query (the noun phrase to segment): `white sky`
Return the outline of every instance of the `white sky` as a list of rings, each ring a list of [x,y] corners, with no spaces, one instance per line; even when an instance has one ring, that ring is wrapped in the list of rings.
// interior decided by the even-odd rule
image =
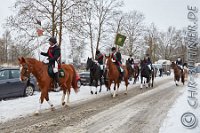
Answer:
[[[176,28],[180,28],[185,27],[188,25],[187,14],[187,5],[196,5],[200,10],[200,0],[124,0],[125,5],[122,9],[127,12],[132,10],[136,10],[142,12],[145,16],[146,17],[145,21],[147,25],[153,22],[157,25],[158,28],[162,30],[166,30],[169,26],[175,26]],[[6,17],[12,14],[11,8],[8,8],[17,0],[0,0],[0,23],[1,25],[5,21]],[[4,30],[1,26],[0,30],[0,34],[1,36]],[[200,19],[200,12],[198,16]]]

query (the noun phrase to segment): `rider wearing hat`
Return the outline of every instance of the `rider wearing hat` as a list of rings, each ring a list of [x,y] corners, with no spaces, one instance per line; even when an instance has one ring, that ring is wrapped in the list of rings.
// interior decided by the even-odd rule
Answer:
[[[149,70],[152,70],[152,64],[149,54],[146,54],[145,60],[146,60],[147,65],[149,68]]]
[[[116,64],[118,69],[120,73],[120,80],[122,80],[124,70],[122,68],[121,54],[120,52],[116,50],[116,47],[112,47],[111,51],[112,49],[112,56],[111,54],[112,61]]]
[[[103,59],[104,55],[99,51],[101,50],[97,50],[96,52],[95,59],[98,63],[100,67],[102,75],[103,75]]]
[[[132,68],[134,69],[134,60],[132,56],[132,55],[131,53],[128,59],[128,61]]]
[[[183,70],[183,62],[181,58],[179,56],[176,61],[177,66],[178,64],[179,69]]]
[[[49,63],[47,64],[49,65],[53,68],[54,76],[56,84],[55,89],[56,87],[56,91],[57,90],[61,89],[59,87],[59,76],[58,69],[60,69],[61,65],[61,55],[60,48],[57,44],[57,42],[56,38],[52,37],[47,41],[49,41],[49,45],[50,45],[48,50],[47,53],[43,52],[41,52],[41,55],[46,56],[48,57],[48,61],[45,63]]]

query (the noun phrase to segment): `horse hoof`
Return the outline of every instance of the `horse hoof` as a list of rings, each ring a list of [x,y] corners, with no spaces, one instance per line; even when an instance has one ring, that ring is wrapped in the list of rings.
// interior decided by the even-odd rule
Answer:
[[[39,115],[39,111],[35,111],[34,115],[37,116]]]
[[[127,92],[123,93],[126,95],[127,95]]]
[[[55,111],[55,107],[51,107],[51,111]]]
[[[62,105],[63,107],[65,104],[65,102],[63,102]]]
[[[178,86],[178,84],[175,85]]]
[[[91,91],[91,94],[93,94],[93,91]]]
[[[97,92],[94,93],[97,95]]]

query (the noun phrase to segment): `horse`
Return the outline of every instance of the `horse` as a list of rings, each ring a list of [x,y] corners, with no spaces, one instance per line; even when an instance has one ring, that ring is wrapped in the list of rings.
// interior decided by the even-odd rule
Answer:
[[[130,63],[126,60],[126,66],[128,71],[129,79],[133,77],[134,79],[133,84],[135,84],[138,78],[139,74],[139,66],[135,64],[134,63],[134,68],[132,67]]]
[[[146,63],[144,59],[142,62],[141,60],[141,69],[140,74],[141,82],[140,89],[144,88],[143,87],[144,84],[146,87],[146,88],[151,87],[153,87],[154,79],[154,70],[152,66],[150,71],[150,69],[148,65]],[[144,83],[143,78],[146,78],[146,80]]]
[[[178,85],[177,81],[178,81],[178,83],[181,78],[181,82],[183,83],[184,86],[185,78],[185,72],[180,69],[178,65],[173,62],[172,62],[171,66],[174,71],[174,80],[177,87]]]
[[[90,84],[88,85],[92,86],[94,80],[95,82],[96,91],[95,94],[97,94],[98,80],[100,84],[99,83],[100,88],[99,92],[101,92],[102,88],[102,80],[103,72],[102,74],[101,69],[99,65],[92,60],[93,59],[88,57],[86,66],[86,70],[89,70],[90,68]],[[93,92],[94,91],[90,90],[91,94],[93,94]]]
[[[18,58],[18,59],[20,66],[20,77],[21,81],[26,81],[30,76],[30,74],[33,74],[35,76],[38,83],[39,88],[41,92],[40,98],[39,103],[40,101],[39,109],[34,113],[37,115],[39,114],[44,100],[46,100],[50,106],[51,108],[51,110],[56,110],[55,109],[54,105],[50,101],[48,92],[52,90],[53,83],[53,79],[49,76],[48,71],[48,65],[44,63],[33,58],[28,58],[20,57],[22,58]],[[79,92],[76,79],[76,72],[73,66],[71,65],[61,64],[61,67],[65,73],[64,76],[59,79],[59,85],[63,91],[63,95],[61,101],[63,102],[61,103],[64,107],[65,103],[65,96],[67,92],[67,106],[69,103],[69,98],[71,90],[71,86],[77,94],[78,90]]]
[[[112,62],[110,54],[109,56],[106,56],[106,64],[105,62],[106,67],[106,69],[105,67],[107,73],[106,74],[107,80],[106,85],[107,89],[111,91],[110,87],[113,82],[114,82],[114,93],[113,96],[112,94],[113,98],[117,95],[118,95],[118,92],[119,86],[121,82],[120,78],[118,77],[120,77],[120,73],[115,63]],[[128,71],[126,67],[127,66],[123,66],[124,72],[124,78],[126,89],[125,95],[126,94],[127,96],[127,88],[129,83],[128,82]],[[117,86],[117,94],[116,91],[116,84]]]

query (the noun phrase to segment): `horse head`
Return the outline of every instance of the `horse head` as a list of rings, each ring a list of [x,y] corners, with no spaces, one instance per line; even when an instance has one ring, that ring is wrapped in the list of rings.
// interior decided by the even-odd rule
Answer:
[[[92,67],[93,63],[92,58],[90,58],[88,57],[86,66],[86,70],[88,70]]]
[[[20,66],[20,77],[21,81],[25,81],[29,79],[31,71],[30,73],[30,69],[29,66],[27,62],[24,58],[23,56],[22,58],[18,58],[18,59]]]
[[[171,67],[173,70],[176,66],[175,62],[171,62]]]
[[[109,66],[110,62],[112,62],[111,57],[111,56],[112,55],[108,54],[106,55],[105,56],[105,65],[106,69],[110,67]]]

